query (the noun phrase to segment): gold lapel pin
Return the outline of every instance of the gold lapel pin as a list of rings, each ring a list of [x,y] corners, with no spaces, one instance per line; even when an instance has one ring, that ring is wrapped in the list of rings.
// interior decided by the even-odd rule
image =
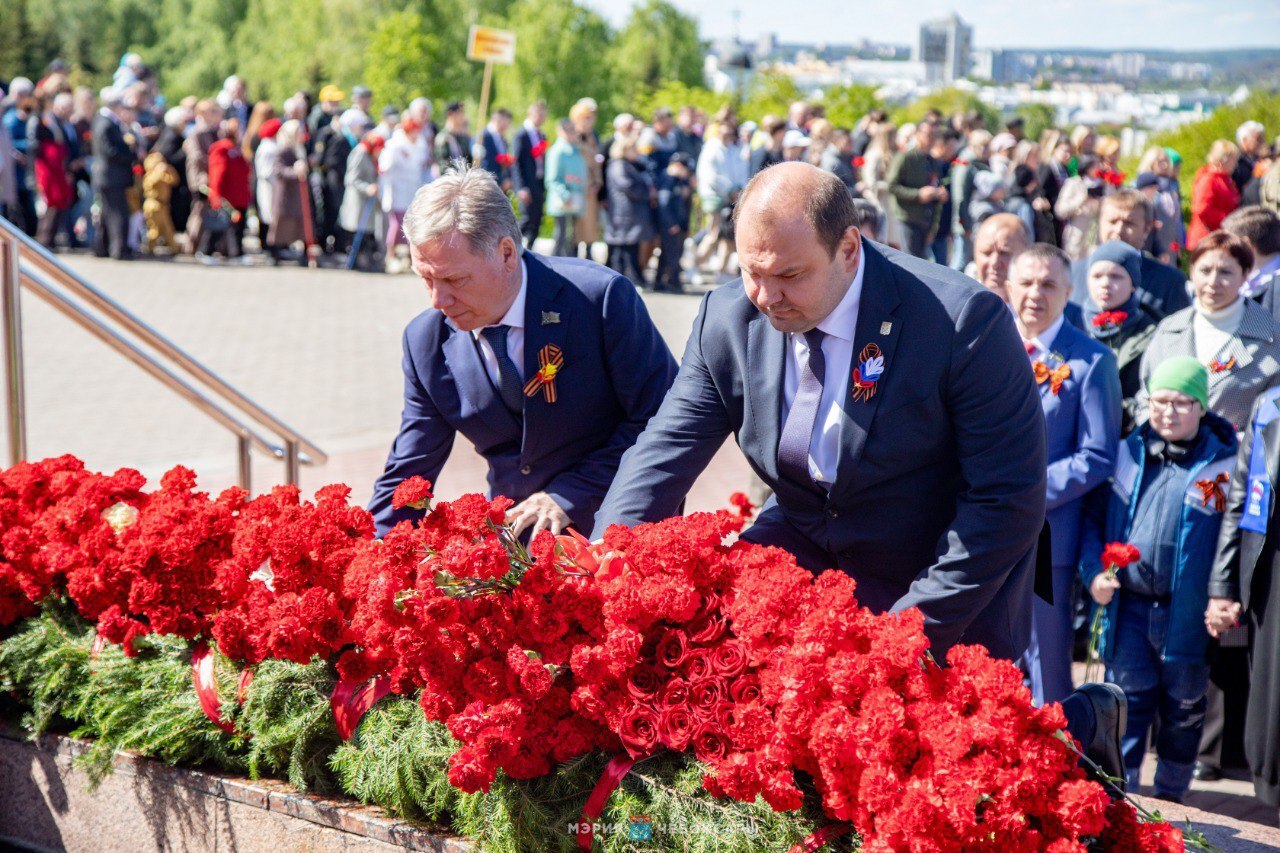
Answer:
[[[880,335],[887,335],[891,333],[892,329],[892,322],[883,322],[880,327]]]

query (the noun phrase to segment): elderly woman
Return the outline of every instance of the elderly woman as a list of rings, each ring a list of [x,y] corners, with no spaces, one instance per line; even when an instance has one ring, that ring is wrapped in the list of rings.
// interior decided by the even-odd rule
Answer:
[[[1141,305],[1136,290],[1141,284],[1141,254],[1123,241],[1112,241],[1098,246],[1089,257],[1086,277],[1088,297],[1083,307],[1086,329],[1091,336],[1111,349],[1117,360],[1123,399],[1122,436],[1129,434],[1136,426],[1137,398],[1142,382],[1140,370],[1142,357],[1155,331],[1156,323]]]
[[[697,248],[695,259],[699,266],[704,265],[717,249],[720,254],[720,272],[725,272],[729,256],[733,250],[731,213],[738,195],[747,182],[749,165],[737,138],[737,124],[731,114],[708,126],[696,168],[696,183],[701,207],[706,219],[705,236]]]
[[[651,183],[640,162],[637,136],[631,132],[618,136],[613,143],[606,172],[608,196],[608,206],[605,227],[605,241],[609,247],[609,266],[639,286],[644,286],[643,273],[639,265],[639,247],[641,242],[653,236],[653,220],[650,207]]]
[[[1192,306],[1162,319],[1142,360],[1141,373],[1144,386],[1157,365],[1171,356],[1192,355],[1209,369],[1209,408],[1228,420],[1239,433],[1245,429],[1253,402],[1262,391],[1280,383],[1280,331],[1266,309],[1241,294],[1242,283],[1253,262],[1253,253],[1242,240],[1225,232],[1214,232],[1200,241],[1190,255],[1191,280],[1196,294]],[[1139,394],[1140,420],[1145,418],[1146,391]]]
[[[305,199],[302,183],[307,180],[308,169],[303,144],[303,124],[294,119],[283,123],[276,136],[277,151],[270,176],[271,186],[270,194],[272,203],[268,236],[268,244],[273,262],[278,263],[283,253],[296,242],[305,241],[303,204]],[[304,267],[308,262],[308,255],[305,247],[298,260]]]
[[[1219,139],[1213,143],[1204,164],[1195,174],[1192,192],[1192,214],[1187,235],[1187,247],[1192,250],[1210,233],[1220,228],[1224,219],[1240,205],[1240,191],[1231,177],[1239,158],[1239,149],[1230,141]]]
[[[373,271],[380,268],[377,240],[384,226],[379,195],[378,160],[387,140],[375,129],[367,132],[349,155],[344,177],[344,195],[339,214],[339,227],[353,235],[352,256],[348,261],[348,266]]]

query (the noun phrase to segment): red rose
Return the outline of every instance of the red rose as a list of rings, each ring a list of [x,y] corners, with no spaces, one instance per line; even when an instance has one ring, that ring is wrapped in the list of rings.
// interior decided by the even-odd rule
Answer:
[[[687,706],[689,699],[689,686],[687,682],[679,678],[668,681],[662,688],[658,705],[664,709]]]
[[[747,665],[747,653],[744,647],[739,641],[730,639],[711,650],[712,666],[717,675],[726,678],[732,678],[740,675],[745,672]]]
[[[761,693],[758,678],[752,674],[732,679],[729,683],[729,695],[733,702],[741,704],[749,704],[761,701]]]
[[[651,707],[636,704],[621,717],[619,736],[631,757],[638,758],[650,755],[655,749],[659,740],[659,719],[657,714]]]
[[[717,601],[709,602],[703,613],[692,622],[689,627],[689,638],[694,643],[705,646],[709,645],[719,640],[727,632],[727,621],[719,605],[718,597],[714,597]]]
[[[720,678],[707,678],[689,683],[689,705],[697,716],[703,719],[712,719],[715,710],[727,697],[728,692],[726,682]]]
[[[685,633],[678,629],[669,629],[664,634],[657,647],[656,654],[657,661],[669,669],[674,669],[680,666],[686,659],[689,653]]]
[[[690,650],[686,656],[683,667],[684,674],[691,681],[708,677],[715,674],[709,650],[701,648]]]
[[[696,723],[694,716],[687,707],[671,707],[663,710],[659,716],[659,731],[661,740],[665,746],[678,752],[684,751],[692,738]]]
[[[694,751],[699,760],[706,762],[711,762],[723,760],[729,752],[729,743],[715,723],[703,723],[695,731],[691,741]]]
[[[648,702],[653,700],[663,685],[662,677],[655,668],[644,666],[633,672],[628,680],[627,687],[628,696],[639,702]]]

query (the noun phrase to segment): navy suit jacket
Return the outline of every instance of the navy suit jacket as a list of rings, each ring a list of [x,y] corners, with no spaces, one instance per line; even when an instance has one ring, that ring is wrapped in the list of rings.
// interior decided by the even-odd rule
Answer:
[[[486,371],[472,334],[455,329],[439,310],[429,309],[412,320],[403,334],[405,397],[401,426],[369,506],[381,536],[399,521],[421,516],[416,510],[393,511],[390,500],[398,483],[415,474],[435,482],[449,455],[456,434],[463,434],[489,462],[488,492],[519,501],[538,491],[548,492],[581,530],[588,530],[624,451],[631,446],[657,409],[676,376],[676,363],[630,281],[589,260],[541,257],[527,251],[522,255],[528,271],[525,317],[524,366],[526,377],[538,368],[538,353],[550,344],[560,348],[564,362],[555,380],[557,400],[549,404],[541,393],[523,397],[523,418],[518,419],[506,408]]]
[[[1116,359],[1110,349],[1068,323],[1064,323],[1050,346],[1051,352],[1061,357],[1071,372],[1055,395],[1048,380],[1038,386],[1046,425],[1048,465],[1047,472],[1047,515],[1052,537],[1052,566],[1074,569],[1078,560],[1083,499],[1092,490],[1107,480],[1114,468],[1118,450],[1122,410],[1122,399]]]
[[[484,155],[482,163],[483,168],[493,174],[499,185],[510,177],[510,167],[500,164],[497,159],[500,154],[509,153],[509,147],[503,138],[500,148],[498,135],[486,126],[483,132],[483,141]]]
[[[534,143],[527,128],[523,124],[515,130],[511,145],[515,163],[511,173],[514,190],[528,189],[535,198],[545,198],[544,178],[537,175],[538,166],[533,149]],[[545,136],[540,133],[544,140]]]
[[[998,656],[1015,658],[1027,648],[1037,543],[1045,520],[1045,429],[1032,372],[1008,307],[993,293],[958,273],[863,239],[866,263],[854,345],[855,358],[869,343],[877,343],[886,363],[874,397],[861,402],[846,394],[836,478],[829,495],[779,476],[777,461],[787,340],[748,299],[739,281],[709,293],[696,320],[675,385],[637,444],[627,453],[595,522],[597,538],[612,523],[631,524],[670,517],[729,432],[733,433],[753,469],[776,491],[745,538],[790,548],[808,569],[840,568],[856,577],[860,602],[878,611],[918,606],[926,617],[926,630],[939,654],[957,642],[982,643]],[[774,537],[794,533],[787,542]]]
[[[1166,317],[1191,305],[1191,297],[1187,290],[1187,280],[1180,270],[1163,263],[1145,251],[1142,255],[1140,274],[1143,280],[1137,290],[1140,303],[1157,322]],[[1088,300],[1087,281],[1088,263],[1086,258],[1072,263],[1073,292],[1071,300],[1079,305],[1084,306]]]

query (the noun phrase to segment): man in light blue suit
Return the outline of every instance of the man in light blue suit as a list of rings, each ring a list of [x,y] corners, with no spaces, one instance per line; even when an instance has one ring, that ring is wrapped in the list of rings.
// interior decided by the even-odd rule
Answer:
[[[509,201],[488,171],[463,168],[419,189],[403,220],[414,268],[426,285],[432,307],[411,321],[403,334],[405,399],[402,422],[370,504],[380,536],[396,523],[421,513],[391,508],[395,486],[414,474],[435,482],[460,432],[489,463],[488,491],[518,501],[506,518],[519,532],[560,531],[571,524],[587,532],[620,460],[658,408],[676,373],[676,363],[631,282],[606,268],[586,260],[540,257],[521,248],[521,235]]]
[[[1078,560],[1082,511],[1085,495],[1106,481],[1114,469],[1121,425],[1122,398],[1116,360],[1110,350],[1067,322],[1063,314],[1071,293],[1070,260],[1060,248],[1036,243],[1012,260],[1007,287],[1015,319],[1035,375],[1047,432],[1047,515],[1052,537],[1053,600],[1033,599],[1031,641],[1024,659],[1036,703],[1061,702],[1071,693],[1072,585]]]
[[[857,579],[859,601],[876,612],[920,608],[935,657],[959,643],[984,644],[995,656],[1016,659],[1028,648],[1037,548],[1046,517],[1046,433],[1035,381],[1010,311],[1001,298],[959,273],[861,239],[849,193],[837,178],[805,163],[784,163],[759,172],[742,193],[734,215],[742,279],[709,293],[695,322],[677,379],[661,408],[623,462],[596,518],[595,538],[611,524],[652,521],[671,516],[728,434],[734,434],[749,464],[775,492],[743,539],[784,548],[811,571],[838,568]],[[1113,774],[1121,771],[1119,741],[1125,724],[1123,694],[1112,685],[1088,685],[1063,704],[1072,731],[1094,761]]]

